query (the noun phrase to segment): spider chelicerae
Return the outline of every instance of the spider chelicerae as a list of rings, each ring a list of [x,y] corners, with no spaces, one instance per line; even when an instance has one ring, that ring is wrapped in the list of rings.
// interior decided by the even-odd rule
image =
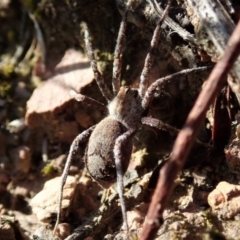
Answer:
[[[120,201],[123,218],[127,231],[129,230],[127,219],[123,190],[123,176],[127,169],[130,160],[132,149],[132,138],[141,124],[143,124],[160,129],[168,130],[172,128],[160,120],[145,116],[154,95],[155,90],[169,81],[179,76],[198,70],[205,70],[206,67],[187,69],[182,71],[157,80],[148,87],[149,77],[149,73],[153,63],[154,57],[154,52],[158,45],[161,30],[161,26],[170,8],[170,4],[171,0],[169,0],[163,14],[157,23],[151,42],[150,49],[145,59],[144,67],[141,74],[140,79],[139,88],[120,86],[122,63],[122,54],[125,38],[127,23],[128,10],[134,7],[134,0],[129,0],[126,5],[126,9],[121,22],[114,54],[112,85],[112,92],[107,86],[104,81],[103,77],[98,69],[91,43],[89,31],[87,26],[84,22],[80,25],[84,28],[86,49],[90,60],[95,79],[103,96],[107,101],[107,106],[91,98],[77,93],[72,90],[70,94],[77,100],[102,110],[108,113],[107,117],[97,124],[82,132],[73,140],[62,176],[61,187],[59,193],[59,200],[57,220],[54,230],[55,232],[60,220],[61,208],[63,189],[73,157],[80,143],[89,140],[87,148],[85,152],[85,164],[88,171],[92,178],[100,185],[104,188],[108,188],[113,184],[117,182]]]

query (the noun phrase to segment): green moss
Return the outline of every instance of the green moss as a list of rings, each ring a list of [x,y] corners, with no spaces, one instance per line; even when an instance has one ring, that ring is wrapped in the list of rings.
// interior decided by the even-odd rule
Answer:
[[[114,57],[114,55],[108,52],[100,52],[97,56],[97,60],[100,61],[113,61]]]
[[[0,67],[0,75],[1,73],[4,77],[9,78],[14,71],[14,65],[10,63],[6,63],[1,69]]]
[[[43,176],[47,176],[52,175],[55,171],[55,170],[51,163],[47,164],[46,164],[41,171],[43,175]]]
[[[11,83],[6,81],[5,81],[1,83],[0,86],[0,95],[2,98],[6,98],[10,93],[11,89]]]
[[[7,38],[9,42],[14,42],[16,38],[15,32],[11,30],[7,31]]]
[[[129,237],[129,240],[138,240],[138,236],[136,234],[132,233],[131,233]]]
[[[23,5],[27,8],[32,11],[36,9],[37,5],[40,1],[38,0],[23,0]]]
[[[203,211],[204,217],[205,215],[206,225],[208,229],[212,229],[213,225],[211,212],[209,210],[209,209],[205,211]]]

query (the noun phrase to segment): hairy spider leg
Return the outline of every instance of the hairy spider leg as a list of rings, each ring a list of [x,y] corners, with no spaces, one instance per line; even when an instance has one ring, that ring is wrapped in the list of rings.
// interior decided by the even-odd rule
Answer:
[[[158,20],[157,25],[154,31],[150,46],[150,49],[145,59],[144,66],[142,72],[140,76],[139,93],[141,97],[143,97],[148,87],[149,83],[149,74],[154,61],[154,54],[158,46],[159,41],[160,39],[161,27],[170,9],[171,3],[172,0],[168,0],[167,6],[166,7],[161,18]]]
[[[98,69],[97,64],[92,47],[89,31],[88,27],[86,23],[82,22],[82,24],[81,24],[84,30],[84,36],[85,44],[87,52],[94,75],[96,81],[102,94],[107,101],[108,103],[113,99],[113,95],[110,90],[105,83],[104,79],[102,75]]]
[[[143,117],[141,120],[142,124],[147,125],[151,127],[157,128],[157,129],[170,132],[171,135],[176,137],[179,132],[180,131],[176,128],[158,119],[150,117]]]
[[[120,88],[121,75],[122,65],[122,54],[126,36],[127,20],[128,11],[129,10],[125,11],[121,22],[118,34],[117,41],[114,53],[113,69],[112,84],[113,91],[114,95],[116,95]]]
[[[58,207],[57,218],[53,232],[53,234],[55,234],[57,227],[60,222],[61,214],[62,203],[63,189],[64,185],[65,185],[69,170],[73,157],[76,152],[78,148],[80,143],[87,141],[90,135],[94,129],[96,125],[94,125],[78,135],[73,141],[70,148],[69,152],[64,169],[64,170],[61,177],[61,181],[59,193],[58,203]]]
[[[123,181],[122,162],[122,154],[120,149],[122,148],[121,146],[131,137],[135,134],[136,130],[137,129],[132,129],[130,130],[129,130],[117,138],[115,142],[114,149],[114,156],[117,174],[117,181],[118,193],[121,205],[121,208],[123,219],[128,233],[129,231],[129,227],[127,219],[126,208],[124,196],[123,192],[124,186]]]
[[[128,16],[129,10],[134,6],[135,0],[129,0],[126,5],[126,9],[123,15],[119,30],[116,44],[114,54],[113,68],[112,85],[114,95],[116,95],[118,92],[120,88],[121,75],[122,65],[122,55],[125,41],[126,37],[127,20]]]
[[[204,67],[200,67],[188,69],[183,70],[173,74],[167,76],[156,80],[156,81],[152,83],[146,91],[143,98],[142,103],[142,105],[143,109],[147,109],[153,97],[155,91],[157,87],[164,87],[164,85],[170,81],[174,80],[178,80],[179,77],[196,71],[204,71],[210,68],[205,66]]]

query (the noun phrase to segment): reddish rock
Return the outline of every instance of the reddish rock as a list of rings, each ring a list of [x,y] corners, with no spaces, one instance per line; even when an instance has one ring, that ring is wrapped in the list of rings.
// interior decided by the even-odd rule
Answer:
[[[230,219],[234,217],[238,214],[240,213],[240,185],[236,185],[225,182],[220,182],[213,191],[209,194],[208,199],[208,203],[211,207],[214,214],[222,218],[223,219]]]
[[[82,56],[79,52],[69,49],[65,54],[61,61],[55,68],[50,78],[40,84],[35,90],[27,103],[26,124],[31,128],[38,128],[47,135],[50,140],[61,141],[70,143],[78,133],[78,127],[76,122],[75,124],[75,115],[79,107],[79,105],[68,92],[72,89],[80,93],[82,88],[92,82],[94,78],[88,59]]]

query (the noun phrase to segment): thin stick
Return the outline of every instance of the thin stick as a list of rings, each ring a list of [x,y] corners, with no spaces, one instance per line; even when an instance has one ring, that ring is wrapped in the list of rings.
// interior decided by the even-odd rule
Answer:
[[[190,42],[194,43],[196,40],[193,34],[191,34],[183,28],[176,22],[168,16],[166,16],[165,21],[166,24],[175,32],[185,40]],[[162,16],[164,11],[158,4],[156,0],[149,0],[150,3],[156,12],[159,16]]]
[[[159,42],[161,30],[161,27],[170,9],[171,3],[172,0],[168,0],[167,6],[166,7],[164,11],[162,16],[157,23],[157,27],[155,28],[153,36],[151,41],[150,48],[150,49],[145,59],[144,67],[142,72],[140,78],[139,92],[141,97],[143,97],[148,87],[149,77],[149,73],[151,68],[153,64],[154,58],[154,53],[156,50]]]
[[[172,193],[176,177],[181,170],[184,164],[196,137],[205,119],[206,112],[216,96],[226,82],[228,72],[230,71],[235,61],[240,53],[240,20],[229,40],[222,59],[216,64],[205,85],[190,113],[183,128],[180,132],[173,147],[172,153],[169,159],[160,171],[159,180],[150,205],[139,240],[149,240],[154,238],[159,228],[163,223],[163,212]]]
[[[43,65],[47,64],[46,63],[46,48],[44,40],[43,34],[40,27],[38,22],[35,16],[29,11],[27,11],[31,20],[33,21],[35,30],[36,30],[36,35],[38,44],[39,44],[41,52],[41,60]]]
[[[100,110],[105,113],[108,113],[108,109],[105,105],[100,102],[95,100],[96,99],[91,98],[76,92],[74,90],[70,90],[70,95],[76,99],[74,100],[81,102],[94,108]]]

